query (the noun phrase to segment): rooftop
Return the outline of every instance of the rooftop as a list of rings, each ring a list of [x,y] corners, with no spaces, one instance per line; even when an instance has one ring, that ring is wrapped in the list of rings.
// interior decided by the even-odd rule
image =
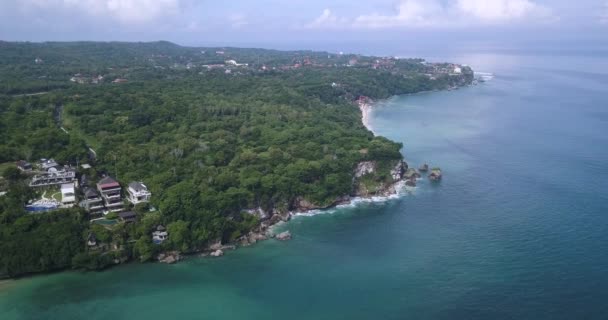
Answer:
[[[120,184],[110,176],[107,176],[99,181],[97,184],[99,187],[104,188],[116,187],[120,187]]]
[[[132,189],[138,192],[145,191],[149,190],[148,189],[142,182],[132,182],[127,186]]]

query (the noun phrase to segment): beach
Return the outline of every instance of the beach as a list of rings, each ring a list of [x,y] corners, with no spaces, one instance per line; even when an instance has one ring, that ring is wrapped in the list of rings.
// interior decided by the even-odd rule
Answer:
[[[373,132],[373,130],[370,123],[370,119],[372,111],[372,107],[371,103],[365,102],[363,103],[359,103],[359,107],[361,111],[362,115],[362,119],[361,120],[363,124],[369,131]]]

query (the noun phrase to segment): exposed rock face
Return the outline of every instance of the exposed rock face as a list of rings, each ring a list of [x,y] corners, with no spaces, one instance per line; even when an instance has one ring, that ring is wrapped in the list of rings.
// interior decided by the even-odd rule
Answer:
[[[413,168],[409,168],[404,174],[403,177],[408,180],[419,178],[422,176]]]
[[[268,238],[266,234],[266,227],[262,227],[257,230],[253,231],[242,237],[238,239],[238,243],[242,246],[248,246],[256,243],[259,241],[267,240]]]
[[[275,236],[276,239],[282,241],[290,240],[292,237],[291,233],[289,231],[285,231],[280,233]]]
[[[315,204],[314,204],[307,200],[302,197],[298,197],[295,201],[294,206],[296,210],[301,211],[305,211],[309,210],[320,209],[321,207]]]
[[[419,167],[419,171],[422,172],[427,172],[429,169],[429,165],[425,163],[426,164],[424,164]]]
[[[432,181],[438,181],[442,179],[442,172],[440,168],[433,168],[428,176],[428,178]]]
[[[213,251],[221,249],[223,245],[222,244],[221,239],[218,239],[210,245],[209,245],[208,249]]]
[[[224,252],[222,250],[218,249],[219,250],[214,251],[209,254],[212,257],[219,257],[224,255]]]
[[[318,205],[311,202],[307,200],[302,197],[297,197],[293,205],[293,210],[298,211],[306,211],[320,209],[324,209],[335,206],[341,204],[347,203],[351,200],[349,196],[342,196],[338,197],[329,204],[327,205]],[[276,213],[270,220],[276,219],[277,214]],[[288,217],[285,221],[289,221]]]
[[[162,263],[173,264],[183,259],[178,251],[169,251],[171,252],[162,253],[157,256],[157,260]]]
[[[363,161],[365,162],[360,162],[355,170],[355,178],[359,178],[367,174],[372,173],[376,171],[376,162],[370,161]]]
[[[415,178],[413,179],[408,179],[405,183],[406,186],[411,187],[416,187],[416,180]]]
[[[402,161],[399,161],[391,171],[390,173],[393,180],[394,181],[398,181],[402,179],[404,173],[408,170],[408,166],[406,162]]]
[[[267,212],[260,207],[259,207],[255,209],[250,209],[246,210],[246,212],[259,218],[260,221],[263,221],[269,218],[273,214],[268,212]]]
[[[380,173],[379,170],[379,166],[377,162],[363,162],[359,163],[355,171],[355,188],[354,196],[368,197],[371,196],[389,196],[398,192],[397,187],[399,182],[403,181],[404,175],[408,170],[408,164],[404,161],[398,160],[390,163],[392,163],[389,171]],[[378,174],[378,176],[367,177],[363,177],[369,174]],[[386,174],[390,175],[390,179],[384,178],[385,173]],[[367,179],[367,181],[361,184],[362,179]],[[358,178],[364,178],[359,180]]]

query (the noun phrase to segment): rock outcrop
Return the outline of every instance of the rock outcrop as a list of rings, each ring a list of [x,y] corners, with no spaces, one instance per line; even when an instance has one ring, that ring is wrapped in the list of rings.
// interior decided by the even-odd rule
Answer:
[[[264,210],[260,207],[254,209],[250,209],[244,210],[248,213],[257,217],[261,221],[263,221],[269,218],[272,214],[272,212],[268,212]]]
[[[390,174],[393,181],[400,181],[403,177],[404,173],[408,170],[408,166],[406,162],[402,161],[398,161],[398,163],[391,169]]]
[[[409,187],[416,187],[417,183],[415,178],[411,179],[406,180],[405,185]]]
[[[420,178],[421,176],[414,168],[410,168],[403,174],[403,178],[408,180]]]
[[[428,178],[432,181],[438,181],[442,179],[442,172],[440,168],[433,168],[428,176]]]
[[[425,163],[426,164],[421,165],[418,170],[421,172],[427,172],[429,169],[429,165]]]
[[[376,166],[377,166],[376,162],[372,161],[359,162],[355,170],[354,177],[356,178],[360,178],[367,174],[374,173],[376,170]]]
[[[209,254],[209,256],[214,257],[219,257],[224,255],[224,253],[221,249],[217,249],[219,250],[214,251]]]
[[[172,264],[182,260],[182,258],[181,254],[177,251],[168,251],[170,252],[161,253],[157,256],[157,260],[162,263]]]
[[[292,237],[291,233],[289,231],[285,231],[280,233],[275,236],[276,239],[282,241],[290,240]]]

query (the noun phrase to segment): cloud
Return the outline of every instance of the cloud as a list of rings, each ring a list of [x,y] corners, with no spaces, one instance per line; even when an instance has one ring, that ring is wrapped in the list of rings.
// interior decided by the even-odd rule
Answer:
[[[393,14],[382,14],[376,13],[360,15],[352,19],[342,18],[332,14],[329,9],[325,9],[321,15],[305,26],[309,28],[362,28],[371,29],[405,27],[446,27],[480,25],[491,25],[521,22],[541,22],[554,21],[556,17],[549,8],[538,4],[531,0],[449,0],[445,1],[437,0],[401,0],[395,8]]]
[[[341,27],[348,23],[348,20],[345,18],[339,18],[332,13],[331,10],[326,8],[323,11],[321,15],[311,22],[306,25],[305,28],[313,29],[326,27],[337,28]]]
[[[79,14],[84,14],[92,17],[101,18],[111,18],[125,24],[141,24],[153,21],[163,17],[174,15],[179,13],[181,8],[181,0],[21,0],[19,3],[20,9],[24,11],[37,10],[67,10]]]
[[[233,14],[228,17],[228,19],[233,29],[238,29],[248,24],[247,16],[243,14]]]

